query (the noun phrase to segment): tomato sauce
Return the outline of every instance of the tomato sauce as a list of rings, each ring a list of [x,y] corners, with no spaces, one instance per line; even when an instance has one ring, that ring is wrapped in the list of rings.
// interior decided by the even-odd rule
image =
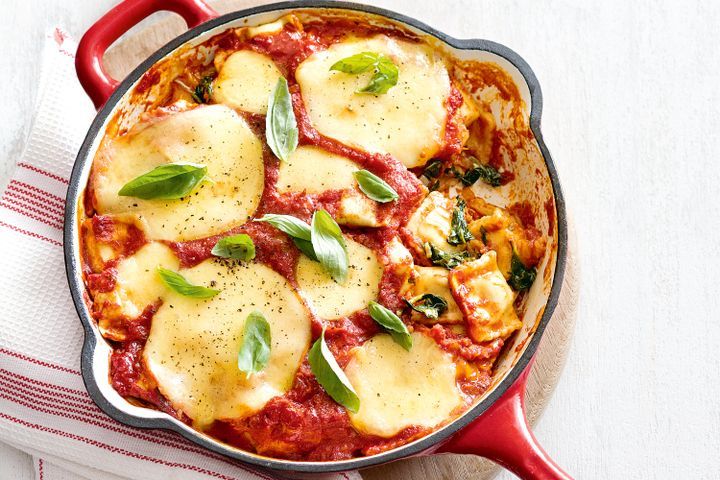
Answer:
[[[376,252],[381,261],[388,263],[385,252],[389,242],[398,237],[407,245],[408,235],[404,225],[428,192],[417,176],[390,155],[369,153],[343,144],[318,132],[312,125],[294,76],[296,66],[310,55],[327,47],[348,35],[369,36],[381,32],[411,41],[418,40],[413,34],[394,27],[374,26],[352,19],[335,19],[301,24],[290,20],[279,32],[247,38],[234,31],[227,31],[207,41],[205,45],[227,51],[250,49],[270,56],[287,78],[299,132],[299,144],[319,147],[331,153],[346,157],[385,180],[399,195],[398,201],[376,205],[377,216],[385,226],[380,228],[342,228],[345,234]],[[296,460],[336,460],[374,454],[406,443],[428,433],[428,428],[410,427],[389,438],[363,434],[354,429],[345,409],[332,400],[318,383],[305,360],[300,367],[291,388],[285,395],[273,398],[259,411],[243,418],[214,422],[206,432],[232,445],[265,455]],[[470,402],[490,386],[493,363],[503,346],[503,340],[477,344],[441,325],[429,326],[412,323],[400,290],[406,279],[390,265],[385,268],[379,287],[378,301],[394,311],[406,311],[401,315],[410,328],[428,334],[446,351],[462,361],[474,365],[458,383]],[[188,423],[192,420],[175,411],[159,391],[152,375],[146,368],[142,355],[154,314],[160,306],[160,302],[148,306],[136,319],[122,319],[125,339],[112,345],[110,381],[119,394],[143,405],[151,405]],[[268,224],[252,220],[219,235],[183,242],[165,242],[179,259],[182,268],[192,267],[211,257],[211,250],[220,237],[244,232],[252,238],[256,248],[256,261],[268,265],[298,288],[294,272],[300,253],[288,236]],[[290,214],[309,223],[314,211],[324,209],[334,215],[338,209],[344,191],[332,190],[317,195],[304,192],[280,193],[277,188],[279,162],[264,145],[264,189],[254,220],[267,213]],[[123,223],[114,218],[97,214],[91,217],[95,242],[110,245],[117,254],[114,260],[103,264],[103,268],[86,270],[86,281],[91,293],[108,292],[114,288],[117,262],[137,250],[148,241],[138,226]],[[378,325],[364,310],[326,324],[326,342],[342,368],[349,361],[351,350],[381,331]],[[463,103],[463,94],[454,84],[445,103],[447,114],[443,145],[435,157],[448,160],[462,151],[462,127],[457,114]],[[264,116],[243,114],[258,137],[264,138]],[[159,80],[156,72],[144,75],[135,91],[141,94]],[[318,338],[324,324],[319,318],[312,318],[312,338]],[[196,77],[209,68],[190,61],[187,68],[197,68],[198,72],[185,72]],[[88,215],[94,212],[94,199],[85,197]],[[490,81],[482,71],[474,86]],[[502,156],[498,146],[492,160],[499,165]],[[515,95],[509,85],[500,90],[503,95]],[[415,254],[417,264],[428,265],[427,259]],[[504,181],[509,181],[513,173],[503,170]]]

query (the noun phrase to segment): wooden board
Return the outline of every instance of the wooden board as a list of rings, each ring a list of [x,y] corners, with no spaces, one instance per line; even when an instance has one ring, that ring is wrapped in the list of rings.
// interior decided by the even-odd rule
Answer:
[[[575,322],[578,296],[578,277],[577,247],[573,230],[570,224],[570,239],[567,268],[559,303],[543,337],[528,383],[526,402],[529,421],[533,425],[537,422],[548,403],[557,384],[564,366]],[[436,480],[493,479],[499,468],[490,461],[474,456],[446,455],[437,456],[414,458],[364,470],[361,475],[367,480]],[[173,15],[163,14],[142,23],[133,29],[108,50],[105,57],[106,68],[116,79],[121,79],[152,52],[185,30],[184,21]],[[209,1],[220,14],[270,2],[246,0]]]

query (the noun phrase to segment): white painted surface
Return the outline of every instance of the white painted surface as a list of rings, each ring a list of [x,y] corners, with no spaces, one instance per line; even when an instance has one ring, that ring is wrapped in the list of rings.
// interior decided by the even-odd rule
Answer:
[[[463,0],[459,1],[416,0],[412,2],[386,0],[371,2],[414,16],[458,37],[484,37],[503,43],[521,53],[534,69],[544,89],[543,131],[561,174],[569,209],[575,220],[581,259],[581,302],[575,338],[563,379],[535,433],[548,450],[575,478],[717,478],[720,467],[720,355],[720,297],[715,276],[720,266],[720,208],[715,197],[720,184],[720,48],[720,6],[717,2],[641,1],[607,0],[603,2]],[[5,20],[0,28],[0,70],[3,74],[3,113],[0,118],[0,186],[5,184],[32,120],[34,95],[42,37],[52,25],[61,25],[76,37],[115,2],[111,0],[15,0],[4,5]],[[0,446],[0,479],[30,479],[33,475],[30,459],[6,446]]]

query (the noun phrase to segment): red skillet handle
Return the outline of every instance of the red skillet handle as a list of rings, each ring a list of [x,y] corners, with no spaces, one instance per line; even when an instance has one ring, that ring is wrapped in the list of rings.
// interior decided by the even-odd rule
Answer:
[[[105,70],[102,63],[104,53],[110,45],[140,21],[154,13],[161,11],[171,11],[180,15],[185,21],[189,28],[193,27],[218,16],[216,12],[201,0],[124,0],[101,18],[86,32],[79,44],[75,62],[77,74],[81,84],[98,109],[102,106],[116,88],[119,82],[111,77]]]
[[[518,379],[484,414],[441,446],[437,453],[475,454],[489,459],[503,466],[525,480],[572,480],[572,478],[553,462],[540,446],[531,431],[526,421],[524,400],[527,378],[532,366],[532,361]]]

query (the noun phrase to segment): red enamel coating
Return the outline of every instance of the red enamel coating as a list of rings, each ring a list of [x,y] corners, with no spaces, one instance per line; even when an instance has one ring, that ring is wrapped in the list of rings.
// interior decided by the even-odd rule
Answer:
[[[530,429],[525,416],[525,395],[527,380],[533,361],[531,361],[519,378],[489,409],[466,428],[457,433],[438,449],[435,453],[450,453],[479,455],[494,461],[526,480],[572,480],[572,478],[553,462],[537,441]]]
[[[103,105],[115,89],[119,82],[111,77],[105,70],[102,62],[104,53],[109,46],[131,28],[142,20],[155,13],[162,11],[170,11],[178,14],[184,19],[189,29],[218,16],[216,12],[201,0],[124,0],[107,13],[90,28],[82,38],[79,44],[75,62],[77,74],[81,84],[98,109]]]

